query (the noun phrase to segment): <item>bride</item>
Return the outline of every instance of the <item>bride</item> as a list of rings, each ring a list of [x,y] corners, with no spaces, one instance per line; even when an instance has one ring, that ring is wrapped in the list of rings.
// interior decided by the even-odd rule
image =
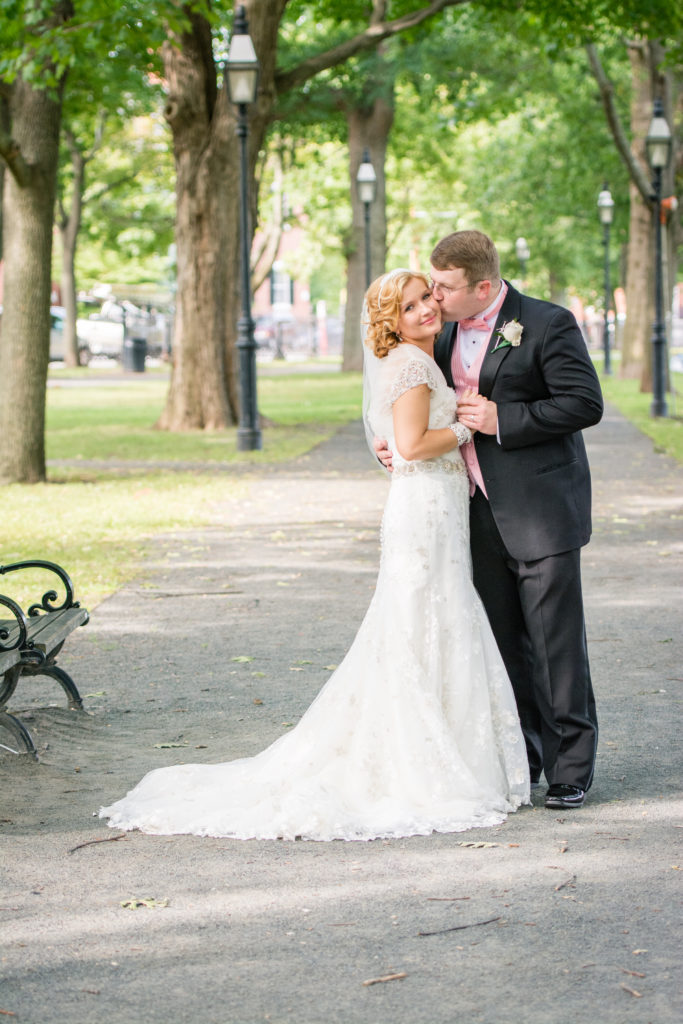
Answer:
[[[296,726],[258,755],[221,764],[186,764],[153,770],[121,800],[99,811],[112,827],[155,834],[191,834],[242,839],[362,840],[453,832],[496,825],[530,798],[527,758],[512,690],[481,603],[471,581],[468,536],[468,479],[459,446],[472,438],[469,429],[455,422],[456,398],[432,358],[435,337],[441,328],[440,312],[425,275],[400,269],[379,277],[366,295],[364,407],[368,431],[386,439],[396,455],[381,529],[382,551],[375,594],[349,652]]]

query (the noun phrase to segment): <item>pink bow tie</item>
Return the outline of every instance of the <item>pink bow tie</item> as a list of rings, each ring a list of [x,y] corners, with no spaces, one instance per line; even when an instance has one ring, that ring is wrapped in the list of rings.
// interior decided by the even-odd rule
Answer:
[[[486,319],[482,317],[471,317],[462,319],[459,321],[460,325],[463,329],[471,329],[481,331],[490,331],[490,325]]]

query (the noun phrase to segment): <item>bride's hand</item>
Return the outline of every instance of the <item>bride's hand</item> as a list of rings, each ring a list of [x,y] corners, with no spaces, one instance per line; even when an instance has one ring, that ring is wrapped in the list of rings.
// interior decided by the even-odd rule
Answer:
[[[455,421],[468,428],[473,437],[477,432],[477,428],[473,424],[470,417],[463,415],[459,415]]]
[[[391,472],[393,469],[393,453],[388,447],[387,440],[376,437],[373,438],[373,447],[378,458],[381,462],[385,469]]]
[[[497,429],[497,407],[496,403],[473,391],[468,390],[459,398],[457,406],[457,415],[458,421],[464,424],[473,432],[478,431],[484,434],[495,434]]]

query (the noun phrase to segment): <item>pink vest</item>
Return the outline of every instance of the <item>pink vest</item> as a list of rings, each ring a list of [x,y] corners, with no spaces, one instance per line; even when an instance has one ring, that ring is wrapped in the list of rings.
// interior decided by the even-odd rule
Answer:
[[[460,358],[460,342],[458,337],[453,347],[451,367],[456,396],[459,400],[464,391],[469,388],[478,393],[480,371],[488,345],[488,339],[481,347],[476,359],[467,372],[464,367]],[[470,480],[470,496],[475,493],[476,486],[479,486],[484,495],[488,497],[479,464],[474,442],[470,442],[461,446],[460,450],[467,469]]]

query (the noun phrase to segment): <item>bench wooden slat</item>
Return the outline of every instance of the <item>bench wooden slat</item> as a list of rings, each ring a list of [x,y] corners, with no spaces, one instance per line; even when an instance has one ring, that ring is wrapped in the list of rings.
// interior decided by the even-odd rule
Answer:
[[[34,646],[48,653],[64,640],[78,626],[86,624],[89,618],[87,610],[81,607],[77,607],[58,612],[44,614],[29,620],[29,640],[33,642]]]
[[[5,652],[0,652],[0,675],[3,675],[21,661],[21,652],[19,649],[15,649]]]

